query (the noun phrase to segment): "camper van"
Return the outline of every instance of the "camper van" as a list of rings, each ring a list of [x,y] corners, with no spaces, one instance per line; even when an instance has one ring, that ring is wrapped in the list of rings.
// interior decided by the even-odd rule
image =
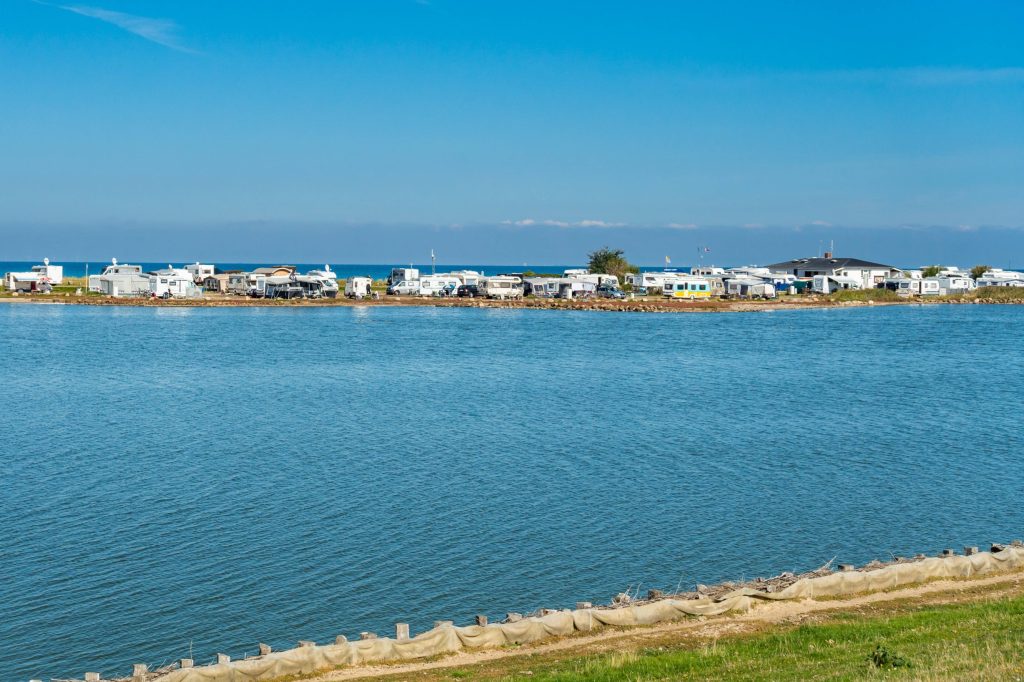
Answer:
[[[325,265],[323,270],[312,270],[307,273],[307,277],[315,279],[320,282],[323,296],[329,298],[336,298],[340,289],[336,273],[332,271],[329,265]]]
[[[199,295],[199,290],[196,286],[192,273],[185,269],[173,267],[169,265],[168,268],[149,273],[149,287],[150,293],[153,297],[167,299],[193,297]]]
[[[419,281],[419,288],[416,293],[421,296],[441,296],[452,295],[463,283],[460,278],[450,275],[423,275]]]
[[[485,278],[480,280],[479,289],[481,295],[488,298],[505,299],[517,299],[523,297],[524,291],[522,280],[518,277],[504,276],[494,276]]]
[[[349,298],[360,299],[371,296],[372,279],[369,277],[350,277],[346,280],[344,294]]]
[[[267,284],[268,276],[264,274],[254,272],[249,274],[247,278],[248,284],[246,290],[246,295],[250,297],[259,298],[265,297],[267,292]],[[282,274],[277,277],[285,277]]]
[[[663,292],[663,296],[670,298],[680,298],[691,299],[710,298],[712,293],[711,283],[705,277],[688,277],[666,282]]]
[[[420,287],[418,279],[416,280],[400,280],[388,286],[387,290],[387,294],[392,295],[415,295],[419,293]]]

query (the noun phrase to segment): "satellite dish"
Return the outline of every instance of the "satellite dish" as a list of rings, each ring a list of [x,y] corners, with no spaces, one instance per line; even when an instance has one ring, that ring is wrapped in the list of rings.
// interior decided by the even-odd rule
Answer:
[[[44,257],[43,262],[45,266],[49,266],[50,261],[49,260],[48,258],[45,258]]]
[[[112,265],[116,266],[117,264],[117,259],[115,258],[113,258],[111,259]]]

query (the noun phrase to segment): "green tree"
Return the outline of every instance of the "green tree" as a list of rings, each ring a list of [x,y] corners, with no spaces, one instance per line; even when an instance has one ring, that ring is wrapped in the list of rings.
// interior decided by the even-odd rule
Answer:
[[[971,270],[971,277],[976,280],[982,276],[983,274],[992,268],[988,265],[979,265],[975,265]]]
[[[941,267],[937,265],[929,266],[922,269],[922,277],[933,277],[938,275],[941,270]]]
[[[625,274],[639,272],[638,266],[633,265],[626,260],[624,251],[620,249],[612,249],[608,247],[603,247],[588,254],[588,269],[593,273],[615,275],[621,279]]]

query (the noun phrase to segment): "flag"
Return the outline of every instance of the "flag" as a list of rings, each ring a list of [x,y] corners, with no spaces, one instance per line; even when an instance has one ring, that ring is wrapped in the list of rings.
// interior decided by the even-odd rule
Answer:
[[[670,265],[671,264],[671,260],[669,256],[666,255],[665,257],[665,261],[666,265]]]

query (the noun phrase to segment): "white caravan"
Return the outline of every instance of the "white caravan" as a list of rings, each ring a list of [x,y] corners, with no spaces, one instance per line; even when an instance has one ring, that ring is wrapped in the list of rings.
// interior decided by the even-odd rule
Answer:
[[[977,285],[968,273],[948,273],[946,274],[940,274],[937,278],[939,286],[940,295],[945,295],[965,293],[974,290]]]
[[[340,289],[336,273],[332,271],[329,265],[325,265],[323,270],[312,270],[307,273],[308,277],[316,279],[321,283],[323,296],[329,298],[336,298]]]
[[[898,282],[898,287],[895,292],[901,296],[924,296],[939,295],[940,289],[938,278],[933,277],[931,278],[903,279]]]
[[[371,296],[372,279],[369,277],[358,277],[351,277],[346,280],[344,294],[349,298],[360,299]]]
[[[459,277],[448,275],[423,275],[419,281],[419,288],[416,293],[421,296],[437,296],[453,294],[463,282]]]
[[[481,295],[488,298],[507,299],[515,299],[522,298],[524,294],[524,290],[522,281],[519,277],[509,276],[495,276],[485,278],[480,280],[479,289]]]

